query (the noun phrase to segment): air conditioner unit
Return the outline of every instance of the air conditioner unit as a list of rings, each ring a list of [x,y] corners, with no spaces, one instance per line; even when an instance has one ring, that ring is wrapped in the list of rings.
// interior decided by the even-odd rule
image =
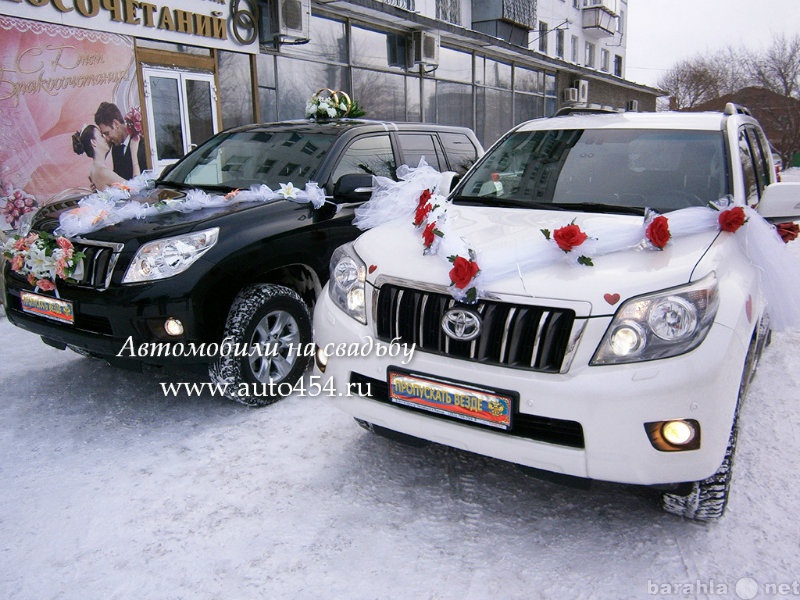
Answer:
[[[563,90],[562,94],[563,102],[576,103],[578,102],[579,89],[573,87],[571,88],[567,88]]]
[[[412,32],[412,59],[414,64],[419,64],[427,66],[438,66],[439,62],[439,34],[421,30]]]
[[[626,111],[633,112],[638,112],[639,108],[639,101],[635,99],[631,100],[629,100],[626,104]]]
[[[310,0],[270,0],[268,21],[266,34],[277,42],[291,44],[298,44],[308,42],[310,33]]]
[[[574,86],[578,91],[578,102],[583,103],[588,103],[588,98],[589,80],[581,80],[574,81]]]

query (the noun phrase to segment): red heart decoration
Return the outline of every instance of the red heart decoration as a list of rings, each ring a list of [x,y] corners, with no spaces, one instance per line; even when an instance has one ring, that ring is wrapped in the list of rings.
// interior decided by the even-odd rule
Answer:
[[[621,296],[617,293],[612,294],[608,293],[607,292],[604,296],[605,301],[611,305],[613,306],[614,305],[619,302]]]
[[[371,265],[368,267],[368,271],[370,275],[371,274],[377,269],[377,265]]]

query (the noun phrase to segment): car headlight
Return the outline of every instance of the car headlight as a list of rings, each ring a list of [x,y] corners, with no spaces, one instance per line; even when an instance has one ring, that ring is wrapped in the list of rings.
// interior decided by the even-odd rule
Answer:
[[[365,285],[367,269],[365,265],[354,251],[353,245],[349,243],[337,248],[333,253],[330,264],[330,278],[328,286],[329,296],[337,306],[351,317],[363,324],[367,324],[366,311],[366,296]]]
[[[122,283],[133,283],[157,280],[166,278],[179,274],[187,269],[204,254],[216,244],[219,234],[219,228],[212,228],[203,231],[152,241],[141,246],[136,253],[123,278]]]
[[[685,353],[697,347],[705,338],[712,324],[718,308],[718,288],[716,276],[712,273],[694,284],[634,298],[622,304],[608,328],[590,363],[592,365],[606,365],[646,361],[670,357]]]

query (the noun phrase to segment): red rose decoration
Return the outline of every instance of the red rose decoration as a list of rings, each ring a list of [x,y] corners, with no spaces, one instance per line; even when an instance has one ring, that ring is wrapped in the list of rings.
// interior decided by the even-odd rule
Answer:
[[[646,230],[646,237],[656,248],[663,249],[671,238],[671,234],[669,228],[668,220],[664,215],[655,217],[647,227]]]
[[[432,198],[432,194],[430,190],[427,189],[422,192],[418,202],[418,207],[422,207],[424,205]]]
[[[435,232],[436,222],[432,222],[426,226],[422,234],[424,245],[426,248],[430,248],[434,241],[436,236]]]
[[[722,231],[734,233],[746,222],[746,216],[743,207],[735,207],[721,212],[719,213],[718,220]]]
[[[559,248],[565,252],[569,252],[576,247],[581,245],[589,237],[580,228],[580,227],[574,224],[571,224],[553,231],[553,236]]]
[[[796,239],[800,233],[800,228],[797,223],[791,222],[786,222],[775,225],[778,232],[784,242],[787,243]]]
[[[453,267],[449,274],[451,281],[457,288],[462,289],[467,287],[480,269],[477,263],[457,255],[453,261]]]
[[[428,213],[433,209],[429,202],[425,204],[420,204],[416,210],[415,214],[415,218],[413,223],[416,227],[422,224],[428,215]]]

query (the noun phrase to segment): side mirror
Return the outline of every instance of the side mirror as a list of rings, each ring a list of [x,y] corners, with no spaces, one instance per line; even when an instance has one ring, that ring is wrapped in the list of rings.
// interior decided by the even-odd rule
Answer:
[[[372,175],[364,174],[345,174],[334,185],[333,195],[335,203],[360,202],[364,202],[370,199],[373,189]]]
[[[439,185],[439,193],[447,197],[455,187],[461,178],[459,174],[453,171],[446,171],[442,173]]]
[[[758,213],[767,220],[773,222],[780,222],[800,220],[800,182],[781,182],[768,185],[764,192],[757,207]]]

